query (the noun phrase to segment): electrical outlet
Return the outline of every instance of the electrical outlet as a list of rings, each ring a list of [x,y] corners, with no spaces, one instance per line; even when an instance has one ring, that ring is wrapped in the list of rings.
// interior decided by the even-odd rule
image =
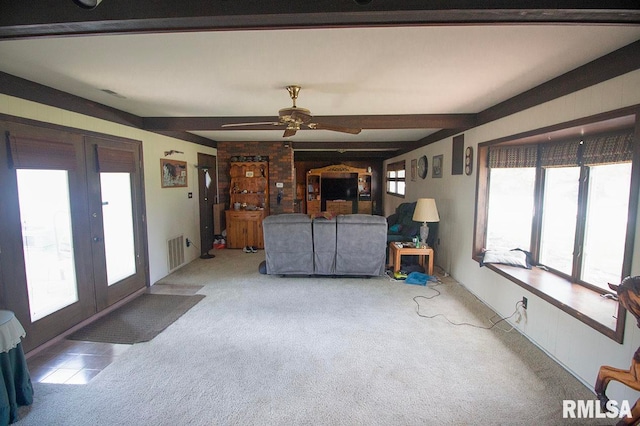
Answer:
[[[186,246],[189,247],[191,246],[191,242],[187,237],[186,242]]]
[[[522,305],[524,309],[527,309],[528,304],[528,300],[527,298],[523,296],[522,301]]]

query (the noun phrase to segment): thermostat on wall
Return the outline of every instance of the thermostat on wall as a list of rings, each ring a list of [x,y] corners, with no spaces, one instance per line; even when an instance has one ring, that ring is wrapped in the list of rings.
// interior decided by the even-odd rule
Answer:
[[[281,182],[277,182],[276,185],[277,188],[283,188],[284,184]]]

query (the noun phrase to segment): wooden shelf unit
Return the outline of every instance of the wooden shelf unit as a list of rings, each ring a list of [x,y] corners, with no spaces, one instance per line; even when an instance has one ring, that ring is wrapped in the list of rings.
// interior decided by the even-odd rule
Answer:
[[[269,215],[269,185],[268,181],[269,171],[268,161],[231,161],[230,166],[230,208],[225,214],[227,229],[227,248],[242,248],[246,246],[253,246],[257,248],[264,248],[262,229],[262,220]]]
[[[371,173],[365,169],[356,168],[345,165],[333,165],[327,167],[309,170],[307,174],[306,191],[306,196],[307,214],[319,213],[324,205],[325,210],[337,214],[350,214],[355,213],[368,214],[372,214],[371,179]],[[357,200],[328,200],[326,196],[322,194],[322,182],[323,178],[330,178],[334,179],[339,178],[350,179],[357,178]]]

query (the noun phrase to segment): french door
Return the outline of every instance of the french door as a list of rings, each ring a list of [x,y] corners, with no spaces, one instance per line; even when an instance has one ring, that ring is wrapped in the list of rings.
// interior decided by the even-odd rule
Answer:
[[[141,288],[147,284],[146,239],[144,228],[144,208],[140,142],[81,134],[12,123],[4,123],[6,149],[0,153],[1,202],[0,207],[0,271],[3,293],[2,307],[14,311],[28,334],[22,345],[28,350],[45,342]]]

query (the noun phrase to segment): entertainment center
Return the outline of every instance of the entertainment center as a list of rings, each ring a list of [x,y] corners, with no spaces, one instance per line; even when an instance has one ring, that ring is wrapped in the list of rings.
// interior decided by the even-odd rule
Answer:
[[[309,170],[307,174],[306,201],[308,215],[325,211],[335,214],[372,214],[371,181],[372,174],[369,170],[356,168],[345,165],[333,165],[327,167]]]

